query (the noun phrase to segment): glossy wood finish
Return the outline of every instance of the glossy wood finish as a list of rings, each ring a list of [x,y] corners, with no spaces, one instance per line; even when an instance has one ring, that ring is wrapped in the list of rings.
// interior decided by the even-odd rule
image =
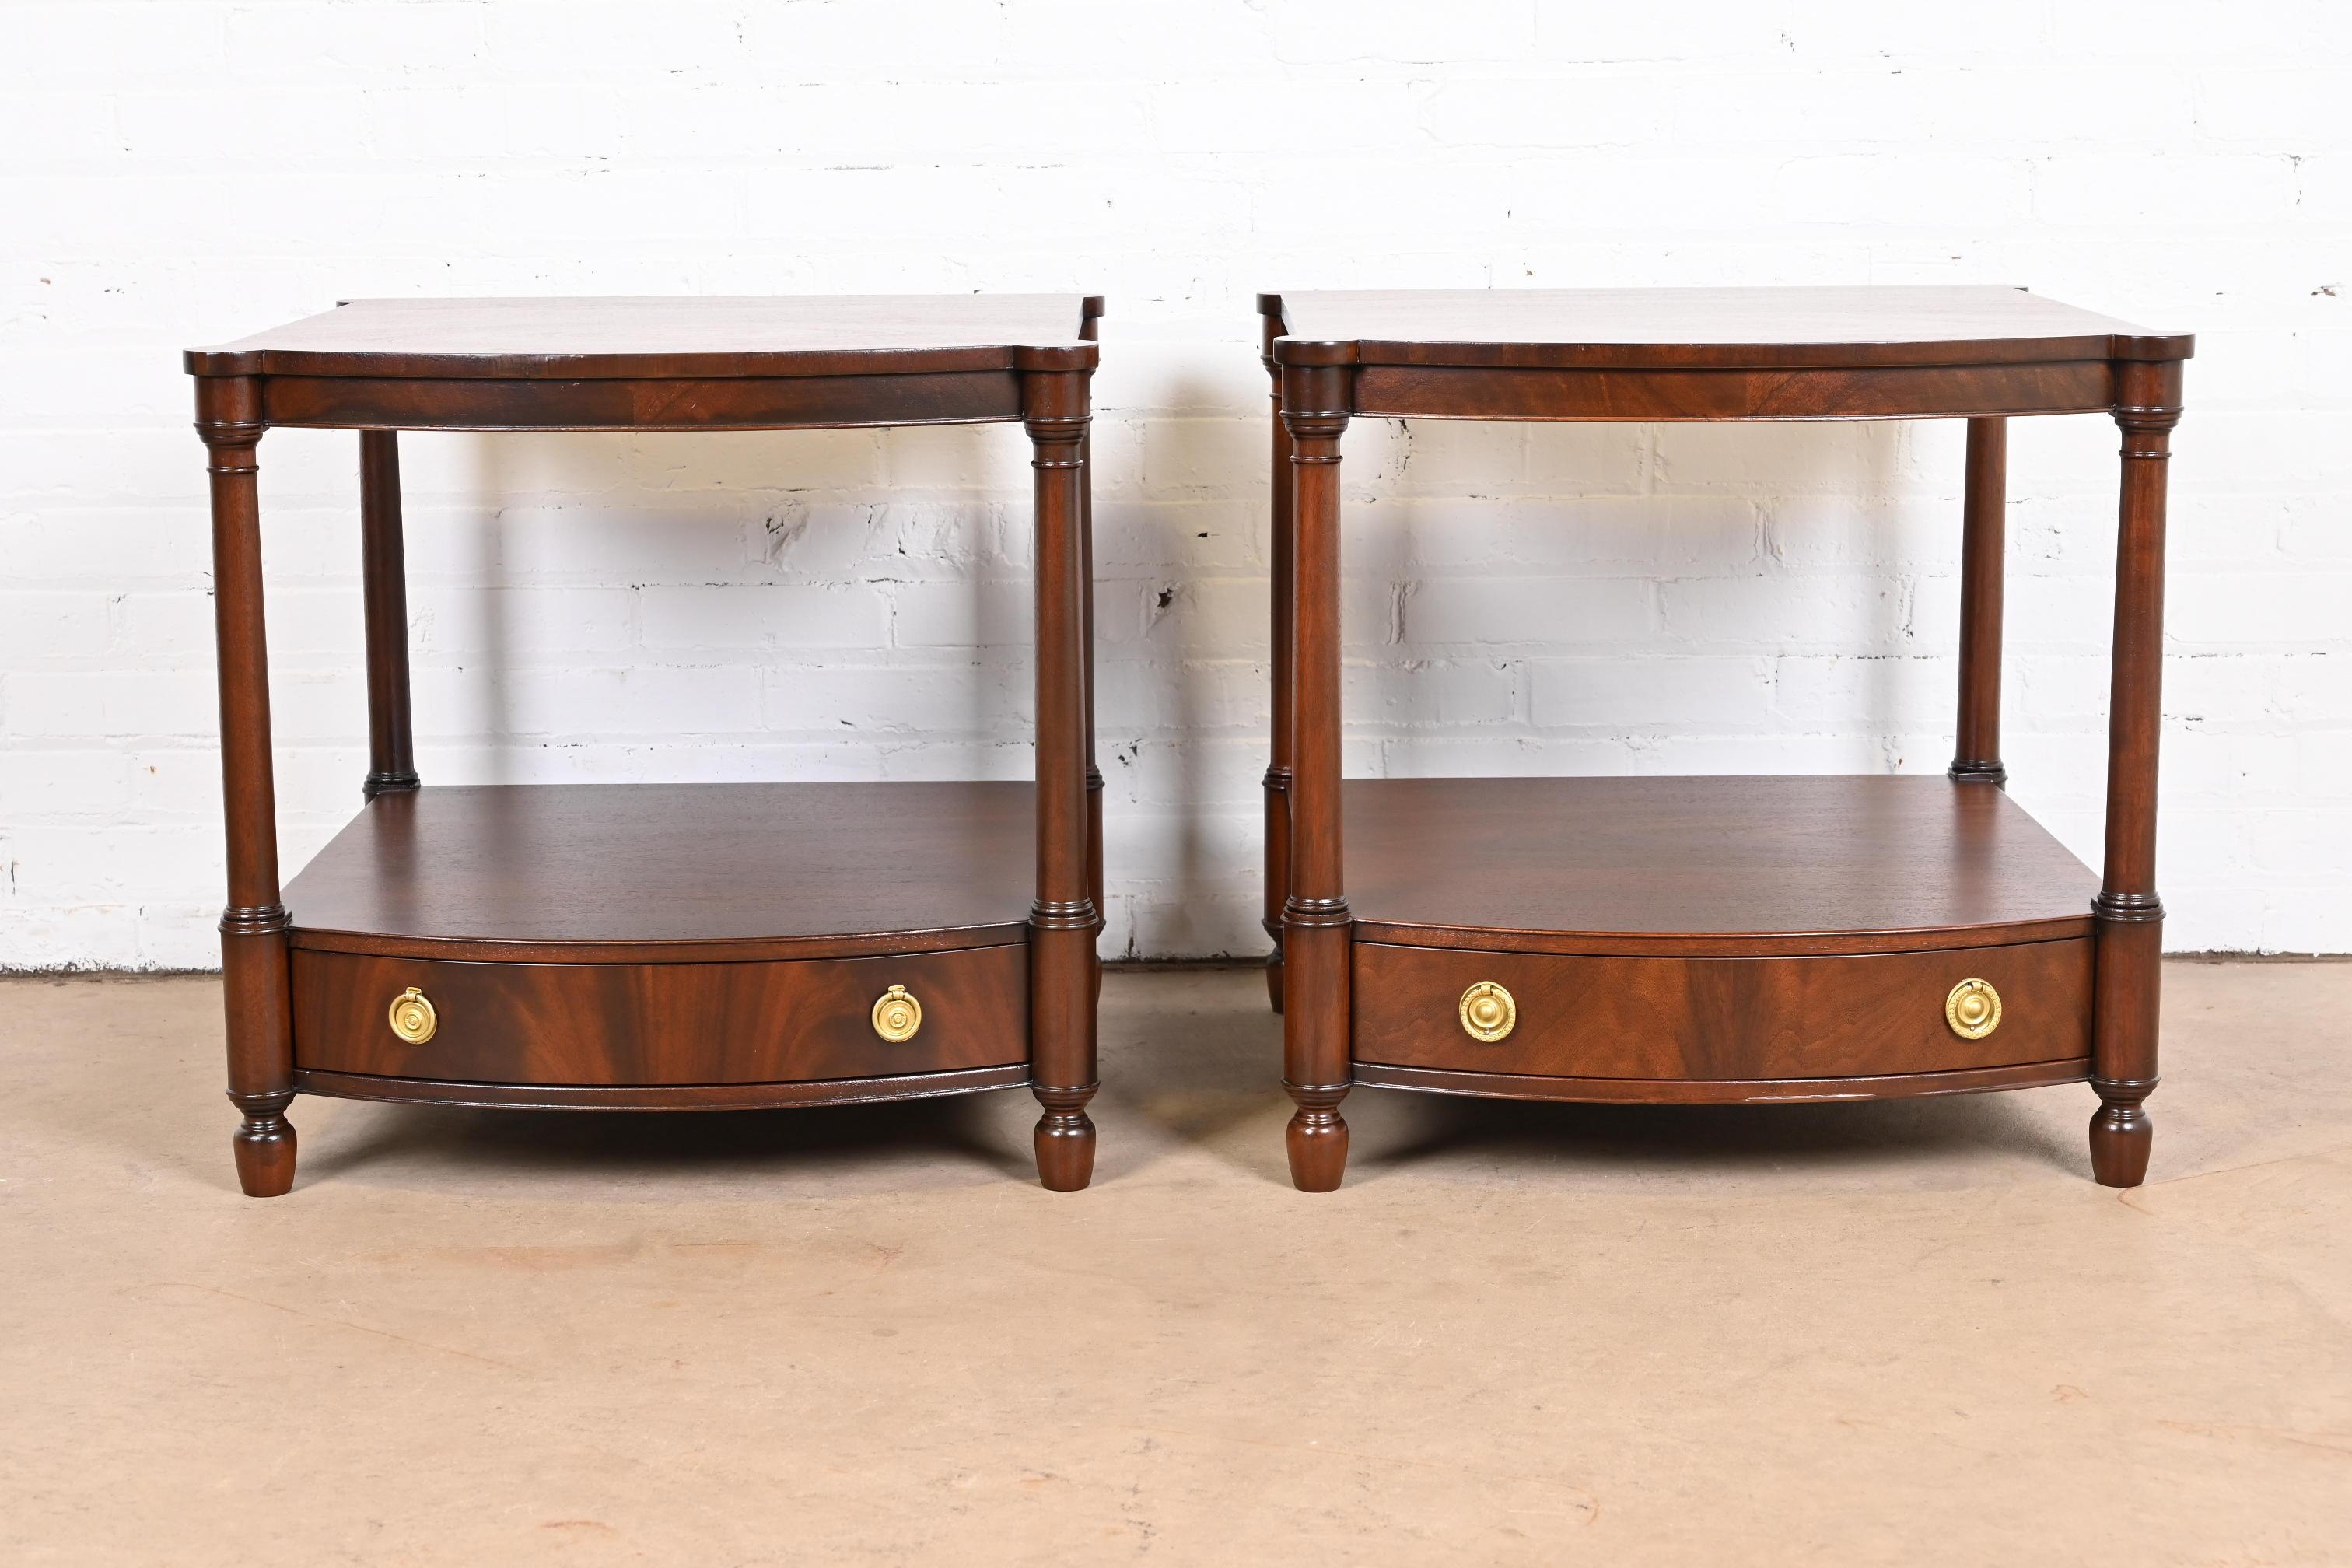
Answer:
[[[997,370],[1083,370],[1097,363],[1089,322],[1102,314],[1099,298],[971,294],[934,296],[623,297],[362,300],[223,345],[187,352],[184,368],[198,376],[351,377],[413,382],[454,378],[496,380],[668,379],[716,381],[777,376],[877,376]]]
[[[489,1109],[670,1110],[745,1110],[922,1099],[1031,1085],[1026,1061],[1011,1065],[929,1073],[735,1084],[665,1084],[609,1087],[556,1084],[467,1082],[413,1077],[377,1077],[297,1068],[293,1080],[299,1092],[391,1102]]]
[[[1349,832],[1347,872],[1357,940],[1490,950],[1648,955],[1786,956],[1969,947],[2091,935],[2097,878],[2004,794],[1921,775],[1357,779],[1343,786]]]
[[[1260,295],[1260,311],[1282,321],[1273,356],[1286,363],[1441,365],[1483,368],[1858,368],[2187,358],[2194,344],[2188,334],[2159,332],[2000,285],[1331,291]]]
[[[2005,532],[2007,420],[1980,417],[1969,420],[1965,468],[1959,618],[1959,681],[1955,756],[1947,773],[1954,781],[2003,784],[2007,775],[2000,759],[2001,652],[2005,580]]]
[[[926,299],[368,300],[186,358],[211,468],[229,880],[224,941],[231,1098],[245,1114],[234,1144],[241,1184],[257,1196],[284,1193],[293,1181],[295,1137],[284,1113],[297,1089],[381,1099],[657,1109],[825,1102],[1033,1084],[1042,1107],[1037,1158],[1048,1187],[1084,1186],[1091,1168],[1101,827],[1092,737],[1088,392],[1101,303],[1093,298],[957,296]],[[1037,468],[1037,783],[420,789],[415,767],[396,431],[403,429],[725,430],[1020,419]],[[281,897],[277,856],[254,449],[272,423],[360,429],[371,760],[362,814]],[[849,1004],[869,964],[933,973],[955,1019],[894,1050]],[[391,974],[428,972],[471,1021],[444,1041],[443,1057],[383,1052]]]
[[[1356,411],[1360,414],[1396,417],[1651,422],[1970,416],[2097,412],[2112,405],[2115,384],[2112,368],[2102,361],[1979,366],[1753,369],[1572,369],[1539,370],[1368,365],[1357,372]]]
[[[1082,1190],[1090,1179],[1097,1135],[1085,1108],[1097,1091],[1096,998],[1098,993],[1094,868],[1089,864],[1086,658],[1083,643],[1091,585],[1084,580],[1085,447],[1090,423],[1087,378],[1080,374],[1036,374],[1024,380],[1023,417],[1034,447],[1037,735],[1034,900],[1028,914],[1034,1092],[1044,1109],[1034,1135],[1040,1180],[1049,1190]]]
[[[362,480],[361,524],[371,764],[362,786],[363,798],[418,789],[420,783],[414,758],[404,531],[396,434],[388,430],[361,433]]]
[[[1998,1068],[1940,1070],[1916,1074],[1877,1074],[1844,1079],[1781,1078],[1747,1080],[1722,1079],[1611,1079],[1435,1069],[1366,1062],[1355,1066],[1359,1084],[1485,1098],[1596,1103],[1683,1104],[1813,1103],[1872,1099],[1904,1098],[2052,1086],[2083,1081],[2091,1068],[2087,1057]]]
[[[1274,945],[1265,968],[1269,1002],[1278,1015],[1283,1009],[1283,912],[1288,891],[1289,811],[1287,794],[1292,775],[1292,443],[1281,414],[1281,375],[1271,352],[1279,323],[1268,310],[1269,298],[1260,297],[1263,340],[1261,359],[1271,378],[1272,502],[1269,530],[1272,756],[1264,779],[1264,895],[1262,925]]]
[[[341,952],[520,963],[646,963],[800,959],[975,947],[1025,941],[1037,811],[1035,787],[1019,782],[846,783],[435,786],[372,802],[290,882],[286,895],[297,946]]]
[[[1800,958],[1690,958],[1563,955],[1446,950],[1355,942],[1355,1063],[1594,1079],[1769,1080],[1905,1076],[2085,1058],[2090,1053],[2093,942],[2081,938],[1990,947]],[[1951,987],[1969,977],[1990,981],[2003,1000],[2003,1017],[1991,1035],[1971,1042],[1952,1032],[1943,1011]],[[1517,1006],[1517,1026],[1500,1041],[1478,1041],[1465,1032],[1456,1010],[1465,990],[1482,980],[1506,987]]]
[[[1103,779],[1097,762],[1097,742],[1094,550],[1091,423],[1077,447],[1081,468],[1078,518],[1079,548],[1078,591],[1082,613],[1080,625],[1087,812],[1087,854],[1097,938],[1108,917],[1104,875]],[[1101,300],[1089,299],[1082,332],[1089,342],[1098,336]],[[1099,963],[1095,965],[1095,988],[1098,1002],[1102,973]]]
[[[1339,1182],[1346,1136],[1336,1110],[1352,1080],[1481,1095],[1664,1100],[1852,1097],[2093,1079],[2103,1101],[2092,1132],[2095,1173],[2110,1184],[2140,1180],[2148,1142],[2144,1100],[2154,1083],[2158,930],[2153,860],[2166,435],[2179,414],[2180,363],[2194,344],[2009,289],[1498,291],[1260,296],[1265,358],[1276,373],[1292,486],[1276,499],[1277,765],[1289,757],[1286,789],[1267,788],[1270,850],[1280,795],[1286,854],[1267,865],[1266,897],[1284,908],[1286,1081],[1299,1107],[1289,1142],[1297,1184],[1324,1191]],[[1354,416],[1517,419],[1769,419],[1954,416],[1970,421],[1962,542],[1962,681],[1949,779],[1383,781],[1347,786],[1347,881],[1341,879],[1338,669],[1339,435]],[[2126,431],[2105,876],[2095,880],[2000,792],[2000,654],[2008,416],[2110,412]],[[1551,1006],[1608,986],[1607,1028],[1548,1025],[1500,1052],[1429,1021],[1444,990],[1486,966],[1510,967]],[[1927,974],[1959,959],[2017,970],[2034,995],[2034,1022],[1986,1052],[1918,1020]]]
[[[1021,1065],[1028,1061],[1028,954],[1017,944],[884,957],[776,963],[478,963],[298,950],[292,966],[297,1068],[350,1074],[508,1084],[598,1087],[737,1085],[894,1076]],[[878,1037],[871,1010],[891,984],[903,985],[922,1005],[922,1023],[913,1038],[894,1044]],[[394,1035],[387,1016],[391,1003],[412,986],[430,999],[438,1017],[432,1039],[411,1045]]]
[[[1351,912],[1345,894],[1342,847],[1339,585],[1340,582],[1339,446],[1348,422],[1344,374],[1325,368],[1285,368],[1282,379],[1282,419],[1291,440],[1292,525],[1290,657],[1292,775],[1286,790],[1290,873],[1284,900],[1285,1087],[1297,1108],[1286,1129],[1287,1157],[1295,1185],[1305,1191],[1334,1191],[1344,1173],[1349,1129],[1339,1110],[1349,1086]]]
[[[2181,415],[2182,366],[2176,363],[2130,366],[2116,417],[2121,432],[2122,479],[2113,637],[2104,876],[2097,900],[2099,957],[2093,1085],[2102,1100],[2089,1129],[2095,1173],[2105,1185],[2131,1186],[2143,1181],[2152,1144],[2152,1123],[2143,1103],[2156,1087],[2163,906],[2155,886],[2158,739],[2160,735],[2165,526],[2170,433]]]
[[[244,1115],[232,1144],[240,1185],[249,1196],[280,1196],[292,1185],[297,1134],[284,1113],[293,1099],[288,915],[282,903],[277,849],[267,644],[258,510],[257,447],[263,433],[257,384],[248,379],[198,382],[197,428],[208,453],[227,866],[227,904],[221,920],[229,1097]]]

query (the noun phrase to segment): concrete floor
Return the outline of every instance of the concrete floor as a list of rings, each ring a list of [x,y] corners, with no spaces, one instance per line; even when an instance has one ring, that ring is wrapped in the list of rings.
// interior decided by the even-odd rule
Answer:
[[[1284,1181],[1276,1022],[1253,972],[1115,973],[1105,992],[1101,1162],[1090,1193],[1048,1195],[1033,1183],[1025,1093],[887,1108],[669,1117],[446,1111],[298,1100],[302,1165],[291,1196],[257,1203],[235,1192],[213,980],[15,980],[0,994],[0,1560],[9,1563],[1039,1563],[2097,1562],[2291,1564],[2352,1560],[2352,964],[2170,965],[2152,1184],[2118,1194],[2087,1179],[2085,1088],[1883,1105],[1672,1110],[1515,1106],[1359,1091],[1348,1187],[1308,1198]]]

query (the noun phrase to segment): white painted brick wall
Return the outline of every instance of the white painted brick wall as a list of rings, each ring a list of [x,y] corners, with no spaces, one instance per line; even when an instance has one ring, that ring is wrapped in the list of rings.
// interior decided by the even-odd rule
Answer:
[[[1600,6],[1537,0],[6,0],[0,36],[0,965],[207,965],[222,886],[202,467],[177,352],[368,294],[1083,289],[1109,296],[1097,441],[1102,731],[1115,953],[1256,952],[1257,782],[1265,753],[1265,400],[1250,295],[1263,288],[2005,280],[2200,338],[2176,449],[2162,878],[2175,947],[2352,950],[2352,8],[2331,0]],[[404,441],[421,766],[429,780],[1020,775],[1028,766],[1026,455],[1016,429],[721,437],[411,437]],[[1939,769],[1950,754],[1960,426],[1533,427],[1360,423],[1349,435],[1349,767],[1360,772]],[[2012,434],[2008,753],[2018,795],[2096,860],[2116,439],[2104,420],[2020,421]],[[297,866],[349,815],[365,763],[356,574],[356,442],[347,435],[278,431],[261,446],[285,856]]]

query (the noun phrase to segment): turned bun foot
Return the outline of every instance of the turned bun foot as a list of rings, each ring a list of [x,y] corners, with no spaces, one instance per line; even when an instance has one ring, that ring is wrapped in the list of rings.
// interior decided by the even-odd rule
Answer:
[[[2139,1100],[2104,1100],[2089,1124],[2089,1145],[2095,1177],[2099,1184],[2110,1187],[2133,1187],[2143,1184],[2152,1147],[2153,1123]]]
[[[1037,1167],[1042,1186],[1050,1191],[1067,1192],[1085,1190],[1091,1181],[1097,1144],[1097,1130],[1082,1108],[1058,1109],[1049,1106],[1035,1126],[1034,1137]]]
[[[1287,1124],[1286,1142],[1289,1168],[1295,1187],[1303,1192],[1331,1192],[1340,1187],[1349,1152],[1349,1128],[1335,1109],[1301,1107]]]
[[[272,1197],[285,1194],[292,1186],[297,1161],[297,1136],[294,1129],[283,1113],[292,1096],[269,1097],[275,1104],[257,1104],[249,1098],[245,1103],[246,1115],[233,1136],[233,1152],[240,1186],[246,1196]]]
[[[1284,1011],[1284,966],[1281,953],[1277,951],[1267,959],[1265,970],[1265,982],[1270,1005],[1273,1012],[1279,1016]]]

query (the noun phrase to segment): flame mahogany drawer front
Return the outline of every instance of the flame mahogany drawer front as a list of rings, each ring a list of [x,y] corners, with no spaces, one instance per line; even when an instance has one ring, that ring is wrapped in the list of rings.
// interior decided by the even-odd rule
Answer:
[[[297,949],[292,958],[295,1059],[301,1069],[448,1081],[579,1086],[746,1084],[866,1078],[1022,1064],[1028,1059],[1028,947],[1013,944],[885,957],[808,961],[618,964],[447,962]],[[404,1038],[392,1015],[411,987],[430,1005],[428,1039]],[[897,1039],[913,1015],[900,1005],[877,1009],[896,984],[920,1008],[912,1036]],[[404,1021],[411,1036],[423,1031],[425,1016],[412,1004]]]
[[[1354,944],[1354,1058],[1360,1062],[1448,1070],[1563,1078],[1727,1080],[1839,1079],[1950,1071],[2082,1058],[2091,1051],[2093,942],[2085,938],[1987,947],[1844,956],[1699,958],[1553,955]],[[2001,1007],[1995,1027],[1977,1039],[1964,1037],[1946,1016],[1954,986],[1970,978],[1990,984]],[[1500,1039],[1476,1038],[1465,1020],[1465,993],[1485,982],[1508,994],[1487,1001],[1477,1016],[1491,1026],[1507,1006],[1516,1017]]]

